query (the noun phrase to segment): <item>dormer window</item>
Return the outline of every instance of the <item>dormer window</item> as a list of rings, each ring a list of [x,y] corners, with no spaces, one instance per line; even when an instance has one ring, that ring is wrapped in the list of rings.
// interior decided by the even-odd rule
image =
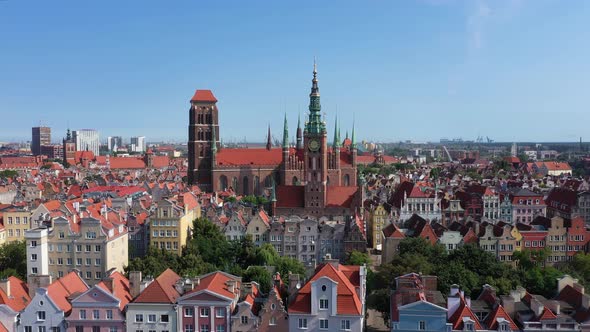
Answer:
[[[327,310],[329,307],[329,300],[324,298],[321,298],[319,302],[319,306],[320,310]]]

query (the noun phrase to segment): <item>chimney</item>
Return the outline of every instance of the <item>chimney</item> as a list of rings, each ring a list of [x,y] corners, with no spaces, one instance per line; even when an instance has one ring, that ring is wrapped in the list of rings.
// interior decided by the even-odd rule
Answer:
[[[451,284],[450,291],[450,296],[456,296],[459,292],[460,289],[458,285],[457,284],[453,284],[452,286]]]
[[[10,280],[8,278],[0,280],[0,289],[5,293],[7,297],[11,297],[10,286]]]
[[[515,311],[515,301],[513,297],[509,296],[501,296],[501,302],[503,307],[506,312],[510,317],[514,317]]]
[[[129,274],[129,283],[130,293],[133,299],[140,295],[141,290],[142,278],[142,272],[140,271],[130,271]]]
[[[236,292],[235,291],[235,288],[236,284],[235,280],[228,280],[226,283],[228,291],[232,293]]]
[[[471,308],[471,298],[468,296],[465,297],[466,305],[467,307]]]
[[[189,278],[187,278],[189,277],[185,278],[183,285],[183,294],[191,291],[194,289],[194,285],[193,281]]]
[[[325,263],[331,264],[335,269],[339,269],[339,260],[337,259],[332,259],[331,255],[330,254],[326,254],[324,259]]]
[[[52,279],[50,275],[28,275],[28,281],[29,295],[32,299],[33,298],[38,288],[44,288],[48,287],[51,283]]]

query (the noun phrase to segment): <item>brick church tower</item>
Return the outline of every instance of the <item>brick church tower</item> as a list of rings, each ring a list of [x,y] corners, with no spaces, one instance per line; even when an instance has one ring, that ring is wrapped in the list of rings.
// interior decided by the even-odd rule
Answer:
[[[210,90],[197,90],[191,100],[189,124],[189,132],[188,151],[189,157],[188,174],[188,183],[192,185],[199,185],[202,190],[212,191],[212,172],[214,155],[219,147],[219,133],[218,110],[216,104],[217,100]]]
[[[314,62],[314,67],[311,92],[310,95],[309,116],[304,129],[304,163],[305,199],[304,205],[307,210],[317,210],[322,209],[326,206],[327,198],[327,185],[328,169],[327,154],[328,150],[326,125],[321,116],[320,96],[317,77],[317,68]]]

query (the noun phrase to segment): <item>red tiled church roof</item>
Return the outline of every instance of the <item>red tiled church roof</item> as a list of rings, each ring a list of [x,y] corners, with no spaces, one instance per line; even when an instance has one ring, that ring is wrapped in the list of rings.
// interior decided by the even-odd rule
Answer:
[[[217,100],[213,94],[211,90],[196,90],[195,93],[191,99],[191,101],[198,102],[203,102],[201,101],[208,102],[217,102]]]
[[[247,149],[243,148],[241,149],[235,148],[237,149],[222,148],[216,155],[216,162],[218,166],[263,165],[279,165],[282,161],[282,148],[276,148],[268,150],[264,148],[252,149]]]

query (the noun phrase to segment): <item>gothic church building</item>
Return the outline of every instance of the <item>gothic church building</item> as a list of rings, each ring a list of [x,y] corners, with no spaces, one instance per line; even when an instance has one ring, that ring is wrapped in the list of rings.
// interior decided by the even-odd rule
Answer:
[[[321,116],[320,94],[317,77],[317,70],[314,66],[308,117],[302,130],[300,120],[297,129],[295,146],[290,146],[287,120],[285,116],[282,147],[273,147],[271,143],[270,128],[266,148],[221,148],[220,141],[217,100],[210,90],[197,90],[191,100],[188,149],[189,153],[188,181],[207,191],[220,191],[230,188],[240,195],[260,195],[268,188],[272,194],[273,214],[279,215],[346,216],[353,217],[361,201],[361,190],[357,185],[357,153],[354,128],[350,139],[341,140],[337,122],[334,131],[334,138],[332,145],[328,143],[326,125]]]

